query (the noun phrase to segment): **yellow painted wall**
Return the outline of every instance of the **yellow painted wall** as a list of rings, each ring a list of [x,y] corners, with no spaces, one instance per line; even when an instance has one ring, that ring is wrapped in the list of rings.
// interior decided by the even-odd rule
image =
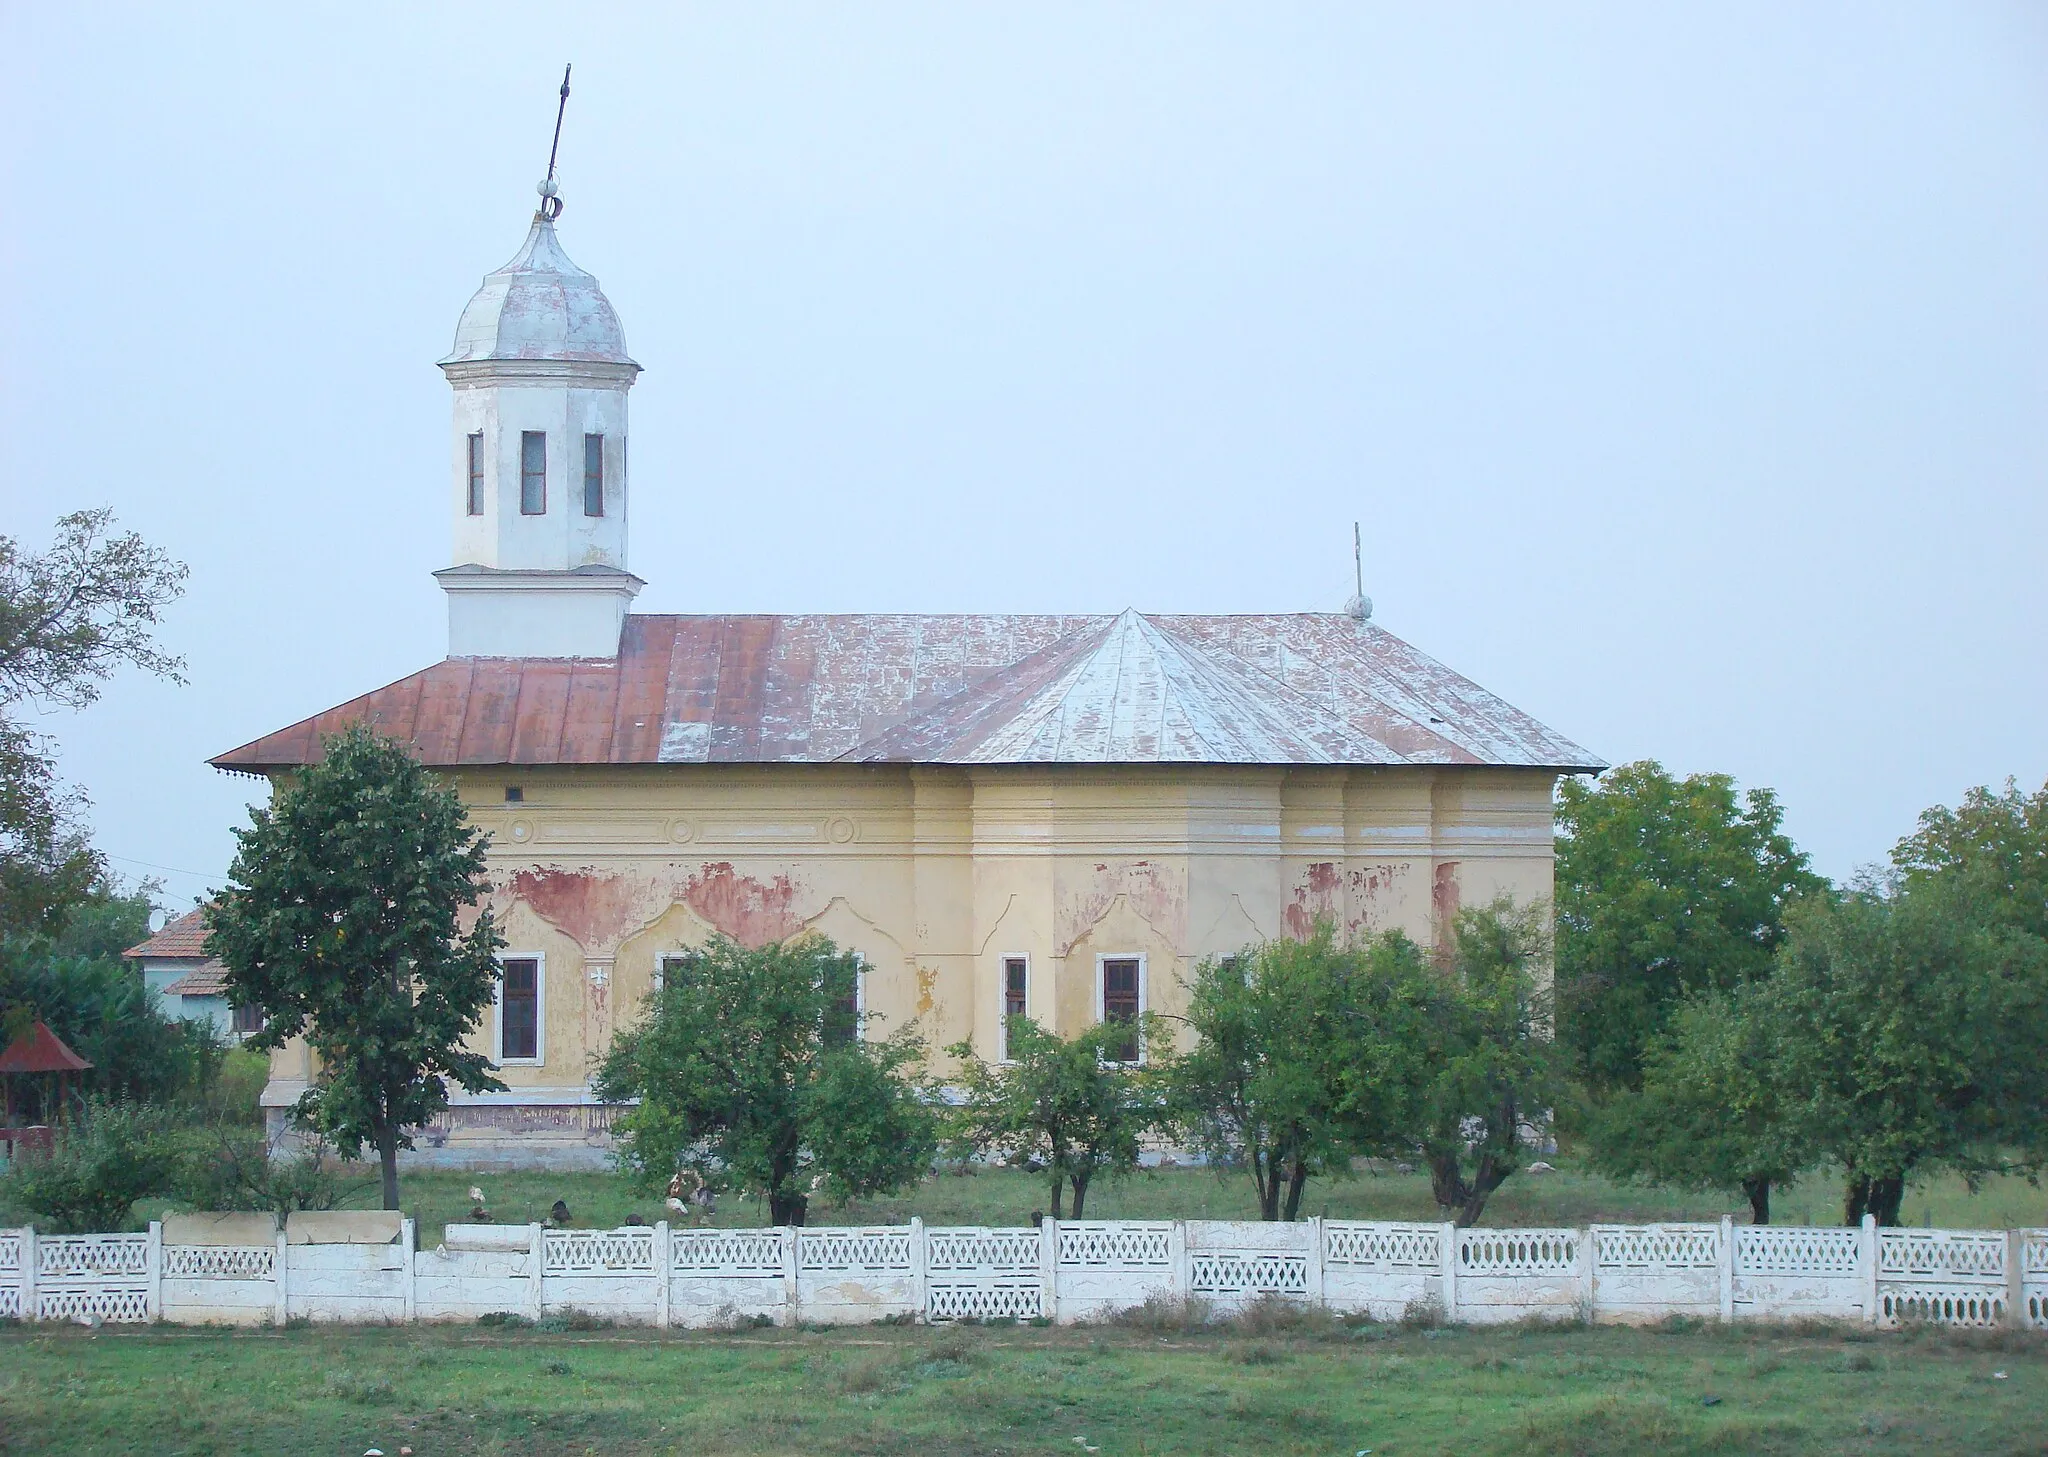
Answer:
[[[493,902],[512,954],[545,958],[544,1061],[502,1070],[514,1094],[551,1102],[579,1096],[612,1031],[638,1014],[660,957],[723,931],[753,944],[814,928],[866,957],[865,1003],[881,1036],[914,1019],[933,1048],[970,1038],[983,1056],[995,1056],[1001,957],[1030,957],[1032,1015],[1067,1033],[1096,1019],[1099,956],[1143,954],[1149,1010],[1178,1013],[1195,961],[1264,939],[1305,933],[1320,915],[1353,932],[1400,928],[1428,944],[1445,914],[1507,894],[1523,902],[1552,893],[1552,775],[1538,770],[1439,768],[738,766],[678,766],[467,771],[456,778],[474,821],[492,835]],[[268,1104],[289,1103],[310,1072],[301,1046],[276,1053]],[[496,1012],[478,1033],[478,1048],[495,1054]]]

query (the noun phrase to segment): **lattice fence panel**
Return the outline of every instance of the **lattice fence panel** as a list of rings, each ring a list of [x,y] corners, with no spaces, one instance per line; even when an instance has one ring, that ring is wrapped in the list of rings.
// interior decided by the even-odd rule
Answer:
[[[1460,1270],[1477,1275],[1548,1275],[1571,1272],[1576,1266],[1582,1232],[1570,1229],[1504,1229],[1487,1231],[1469,1230],[1460,1232],[1457,1245]]]
[[[95,1319],[108,1323],[140,1323],[149,1320],[149,1290],[147,1284],[95,1283],[67,1283],[51,1287],[38,1284],[36,1305],[38,1320],[70,1320],[89,1322]]]
[[[1167,1223],[1089,1223],[1071,1224],[1063,1222],[1058,1227],[1057,1260],[1061,1267],[1108,1269],[1159,1269],[1171,1266],[1171,1226]]]
[[[45,1235],[37,1238],[36,1253],[38,1284],[50,1280],[89,1279],[114,1279],[146,1276],[147,1267],[148,1234]]]
[[[1892,1324],[1925,1323],[1959,1327],[1988,1328],[2002,1326],[2006,1315],[2006,1304],[2003,1294],[1986,1288],[1966,1289],[1906,1286],[1883,1287],[1880,1296],[1880,1319]]]
[[[671,1265],[674,1272],[696,1275],[770,1276],[782,1273],[782,1235],[779,1230],[697,1230],[671,1232]]]
[[[1611,1226],[1593,1228],[1596,1269],[1608,1270],[1662,1271],[1667,1270],[1717,1270],[1720,1258],[1720,1234],[1718,1225],[1666,1225],[1637,1227]]]
[[[934,1321],[959,1320],[1038,1319],[1042,1313],[1042,1293],[1038,1279],[985,1280],[966,1282],[932,1280],[927,1289],[927,1318]]]
[[[271,1279],[275,1272],[275,1246],[166,1246],[163,1253],[165,1278]]]
[[[1852,1277],[1860,1271],[1860,1231],[1853,1228],[1825,1228],[1737,1226],[1734,1270],[1737,1275]]]
[[[907,1229],[871,1228],[867,1229],[828,1229],[799,1231],[798,1260],[800,1271],[833,1273],[859,1270],[908,1271],[911,1265],[910,1234]]]
[[[1190,1286],[1194,1293],[1204,1295],[1252,1295],[1269,1294],[1305,1297],[1308,1287],[1306,1256],[1261,1252],[1203,1251],[1191,1255]]]
[[[653,1230],[630,1228],[605,1231],[591,1230],[549,1230],[543,1232],[543,1277],[612,1276],[654,1273]]]
[[[0,1231],[0,1319],[18,1319],[22,1317],[22,1237],[19,1231]]]
[[[2001,1231],[1888,1230],[1880,1232],[1879,1278],[1923,1281],[2002,1282],[2006,1267],[2006,1235]]]
[[[1379,1270],[1418,1270],[1433,1273],[1440,1270],[1442,1262],[1442,1231],[1440,1226],[1379,1223],[1324,1223],[1325,1264]]]
[[[982,1272],[994,1274],[1037,1273],[1042,1242],[1038,1231],[1030,1228],[992,1228],[960,1227],[927,1229],[927,1270],[933,1275],[956,1272]]]

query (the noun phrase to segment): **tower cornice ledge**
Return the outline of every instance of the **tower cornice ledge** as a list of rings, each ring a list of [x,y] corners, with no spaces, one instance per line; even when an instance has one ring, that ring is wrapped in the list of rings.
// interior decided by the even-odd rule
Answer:
[[[580,360],[490,359],[443,362],[439,365],[450,384],[458,389],[518,383],[581,384],[602,388],[631,387],[642,369],[638,364]]]

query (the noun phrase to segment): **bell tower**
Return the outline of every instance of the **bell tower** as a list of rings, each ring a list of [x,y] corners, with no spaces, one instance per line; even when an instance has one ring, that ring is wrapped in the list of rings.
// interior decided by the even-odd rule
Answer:
[[[435,573],[449,600],[450,657],[615,657],[629,604],[644,582],[627,571],[628,447],[627,395],[641,368],[628,355],[618,317],[593,276],[577,267],[562,250],[554,228],[562,206],[552,162],[525,243],[508,263],[488,275],[461,315],[452,351],[438,363],[454,392],[452,447],[453,565]]]

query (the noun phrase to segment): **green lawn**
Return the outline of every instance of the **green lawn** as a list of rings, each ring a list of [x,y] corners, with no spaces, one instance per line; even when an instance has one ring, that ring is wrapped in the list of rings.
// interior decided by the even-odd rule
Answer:
[[[568,1203],[575,1225],[614,1226],[632,1212],[651,1222],[665,1216],[661,1197],[637,1192],[615,1175],[410,1171],[402,1175],[403,1202],[420,1223],[422,1244],[438,1243],[442,1224],[468,1219],[470,1186],[483,1187],[493,1219],[507,1224],[543,1220],[557,1197]],[[1747,1222],[1747,1205],[1705,1195],[1615,1183],[1575,1168],[1561,1157],[1557,1173],[1515,1176],[1489,1203],[1483,1223],[1495,1226],[1716,1219],[1724,1210]],[[933,1224],[1022,1224],[1049,1203],[1041,1180],[1005,1170],[972,1175],[938,1174],[905,1196],[856,1202],[846,1207],[813,1204],[811,1223],[900,1223],[916,1215]],[[1092,1218],[1257,1218],[1248,1178],[1186,1169],[1149,1173],[1091,1191],[1086,1213]],[[1959,1180],[1943,1178],[1915,1187],[1904,1205],[1905,1222],[1950,1227],[2002,1227],[2048,1224],[2048,1193],[2019,1179],[1991,1180],[1973,1195]],[[1302,1212],[1336,1218],[1440,1220],[1425,1175],[1390,1173],[1311,1183]],[[1775,1199],[1773,1217],[1780,1223],[1832,1224],[1840,1221],[1839,1190],[1833,1181],[1814,1180]],[[722,1199],[715,1223],[751,1226],[767,1222],[763,1204]],[[376,1185],[366,1170],[358,1203],[375,1202]]]
[[[2035,1338],[1720,1328],[1443,1330],[1353,1329],[1327,1322],[1274,1331],[1111,1328],[863,1328],[716,1335],[475,1329],[306,1329],[242,1334],[158,1329],[0,1329],[0,1450],[12,1454],[360,1454],[374,1444],[388,1454],[589,1453],[613,1457],[660,1452],[851,1454],[1059,1453],[1466,1454],[2039,1452],[2048,1436],[2048,1345]]]

